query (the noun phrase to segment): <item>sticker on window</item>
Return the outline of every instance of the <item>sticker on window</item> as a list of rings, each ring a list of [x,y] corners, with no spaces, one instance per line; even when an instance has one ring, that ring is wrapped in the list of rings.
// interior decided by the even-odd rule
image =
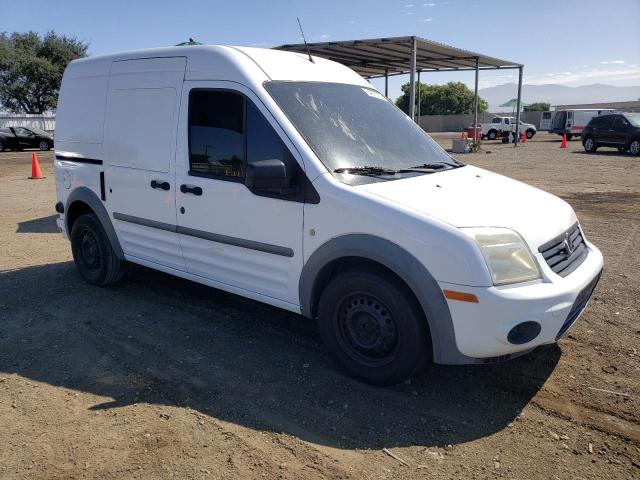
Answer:
[[[380,93],[378,91],[362,87],[361,88],[368,96],[382,100],[386,100],[386,98]]]

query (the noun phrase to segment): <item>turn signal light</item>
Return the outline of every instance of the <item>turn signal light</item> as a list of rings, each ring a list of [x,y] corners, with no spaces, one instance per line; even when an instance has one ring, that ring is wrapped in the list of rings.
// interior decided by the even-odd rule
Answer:
[[[449,290],[443,290],[444,295],[446,299],[462,301],[473,303],[480,303],[476,295],[468,293]]]

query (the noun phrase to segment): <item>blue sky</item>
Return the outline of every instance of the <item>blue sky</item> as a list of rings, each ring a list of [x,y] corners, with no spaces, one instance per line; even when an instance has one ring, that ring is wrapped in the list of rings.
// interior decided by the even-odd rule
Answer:
[[[56,0],[0,0],[3,12],[0,18],[0,31],[36,31],[42,33],[50,29],[90,42],[89,54],[96,55],[123,50],[172,45],[191,37],[208,44],[228,44],[265,47],[301,41],[295,16],[300,16],[309,42],[392,36],[416,35],[444,43],[525,64],[525,84],[560,83],[573,86],[597,83],[620,85],[640,85],[640,0],[597,1],[593,0],[533,1],[502,0],[484,1],[474,0],[428,1],[408,0],[237,1],[233,2],[197,0]],[[481,87],[517,81],[516,72],[481,72]],[[473,76],[467,73],[439,73],[423,75],[422,80],[431,84],[457,80],[472,84]],[[390,80],[390,96],[395,97],[408,79],[403,76]],[[380,89],[382,82],[374,81]]]

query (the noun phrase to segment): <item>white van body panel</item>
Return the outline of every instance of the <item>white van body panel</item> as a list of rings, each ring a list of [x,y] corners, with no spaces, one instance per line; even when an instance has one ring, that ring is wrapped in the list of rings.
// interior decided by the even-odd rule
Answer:
[[[560,234],[577,221],[574,211],[566,202],[553,195],[512,179],[472,166],[442,172],[437,175],[428,175],[409,178],[401,181],[373,183],[357,187],[382,197],[390,202],[402,205],[425,215],[431,216],[456,227],[469,227],[486,226],[511,228],[521,234],[533,252],[548,240]],[[548,222],[551,211],[558,221]],[[495,209],[495,205],[502,205],[499,210]]]
[[[565,231],[578,221],[569,205],[554,196],[502,176],[470,166],[396,180],[353,186],[340,182],[325,166],[264,87],[266,81],[306,81],[338,83],[370,88],[370,84],[345,66],[315,57],[313,64],[304,54],[240,47],[216,46],[187,46],[136,51],[73,61],[63,76],[57,120],[55,169],[58,201],[65,207],[58,222],[66,234],[70,233],[67,217],[79,190],[104,212],[101,220],[116,233],[111,238],[127,260],[296,312],[304,311],[302,283],[308,264],[333,243],[349,236],[368,239],[381,239],[406,254],[403,258],[420,265],[433,281],[435,294],[447,310],[442,318],[429,318],[430,325],[448,321],[456,335],[441,345],[454,353],[434,357],[436,361],[465,364],[503,355],[521,353],[555,340],[575,299],[600,273],[603,258],[595,246],[587,242],[588,259],[566,278],[552,272],[537,248]],[[241,93],[254,103],[294,157],[319,195],[319,203],[287,201],[255,195],[242,183],[189,175],[188,94],[192,88],[226,88]],[[506,227],[522,235],[543,274],[537,281],[495,287],[480,248],[460,227]],[[541,335],[531,342],[516,346],[505,340],[510,328],[522,320],[534,320],[542,325]],[[445,299],[443,289],[476,294],[478,304]],[[184,183],[202,187],[202,196],[194,197],[179,190]],[[275,254],[255,248],[255,244],[279,247],[293,254]],[[206,233],[209,239],[183,233],[192,229]],[[152,181],[169,184],[169,189],[151,188]],[[218,240],[232,237],[237,244]],[[237,239],[255,243],[243,246]]]
[[[177,232],[122,220],[124,215],[170,225],[176,224],[175,189],[175,162],[176,126],[186,63],[185,57],[167,58],[126,60],[113,62],[110,76],[104,133],[104,151],[105,185],[109,192],[106,198],[107,211],[114,219],[114,225],[125,255],[184,270],[184,262]],[[170,188],[166,190],[151,187],[152,181],[169,183]]]

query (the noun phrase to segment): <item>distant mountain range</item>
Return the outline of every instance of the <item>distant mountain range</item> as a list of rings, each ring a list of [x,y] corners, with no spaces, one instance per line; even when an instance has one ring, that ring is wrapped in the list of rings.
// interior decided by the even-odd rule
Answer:
[[[547,102],[552,105],[563,104],[576,104],[606,102],[631,101],[640,99],[640,86],[627,86],[623,87],[601,84],[596,84],[574,87],[556,84],[530,85],[524,84],[522,91],[522,100],[527,103],[540,102]],[[479,95],[489,103],[489,112],[509,111],[512,109],[498,106],[517,96],[517,83],[508,83],[478,90]]]

